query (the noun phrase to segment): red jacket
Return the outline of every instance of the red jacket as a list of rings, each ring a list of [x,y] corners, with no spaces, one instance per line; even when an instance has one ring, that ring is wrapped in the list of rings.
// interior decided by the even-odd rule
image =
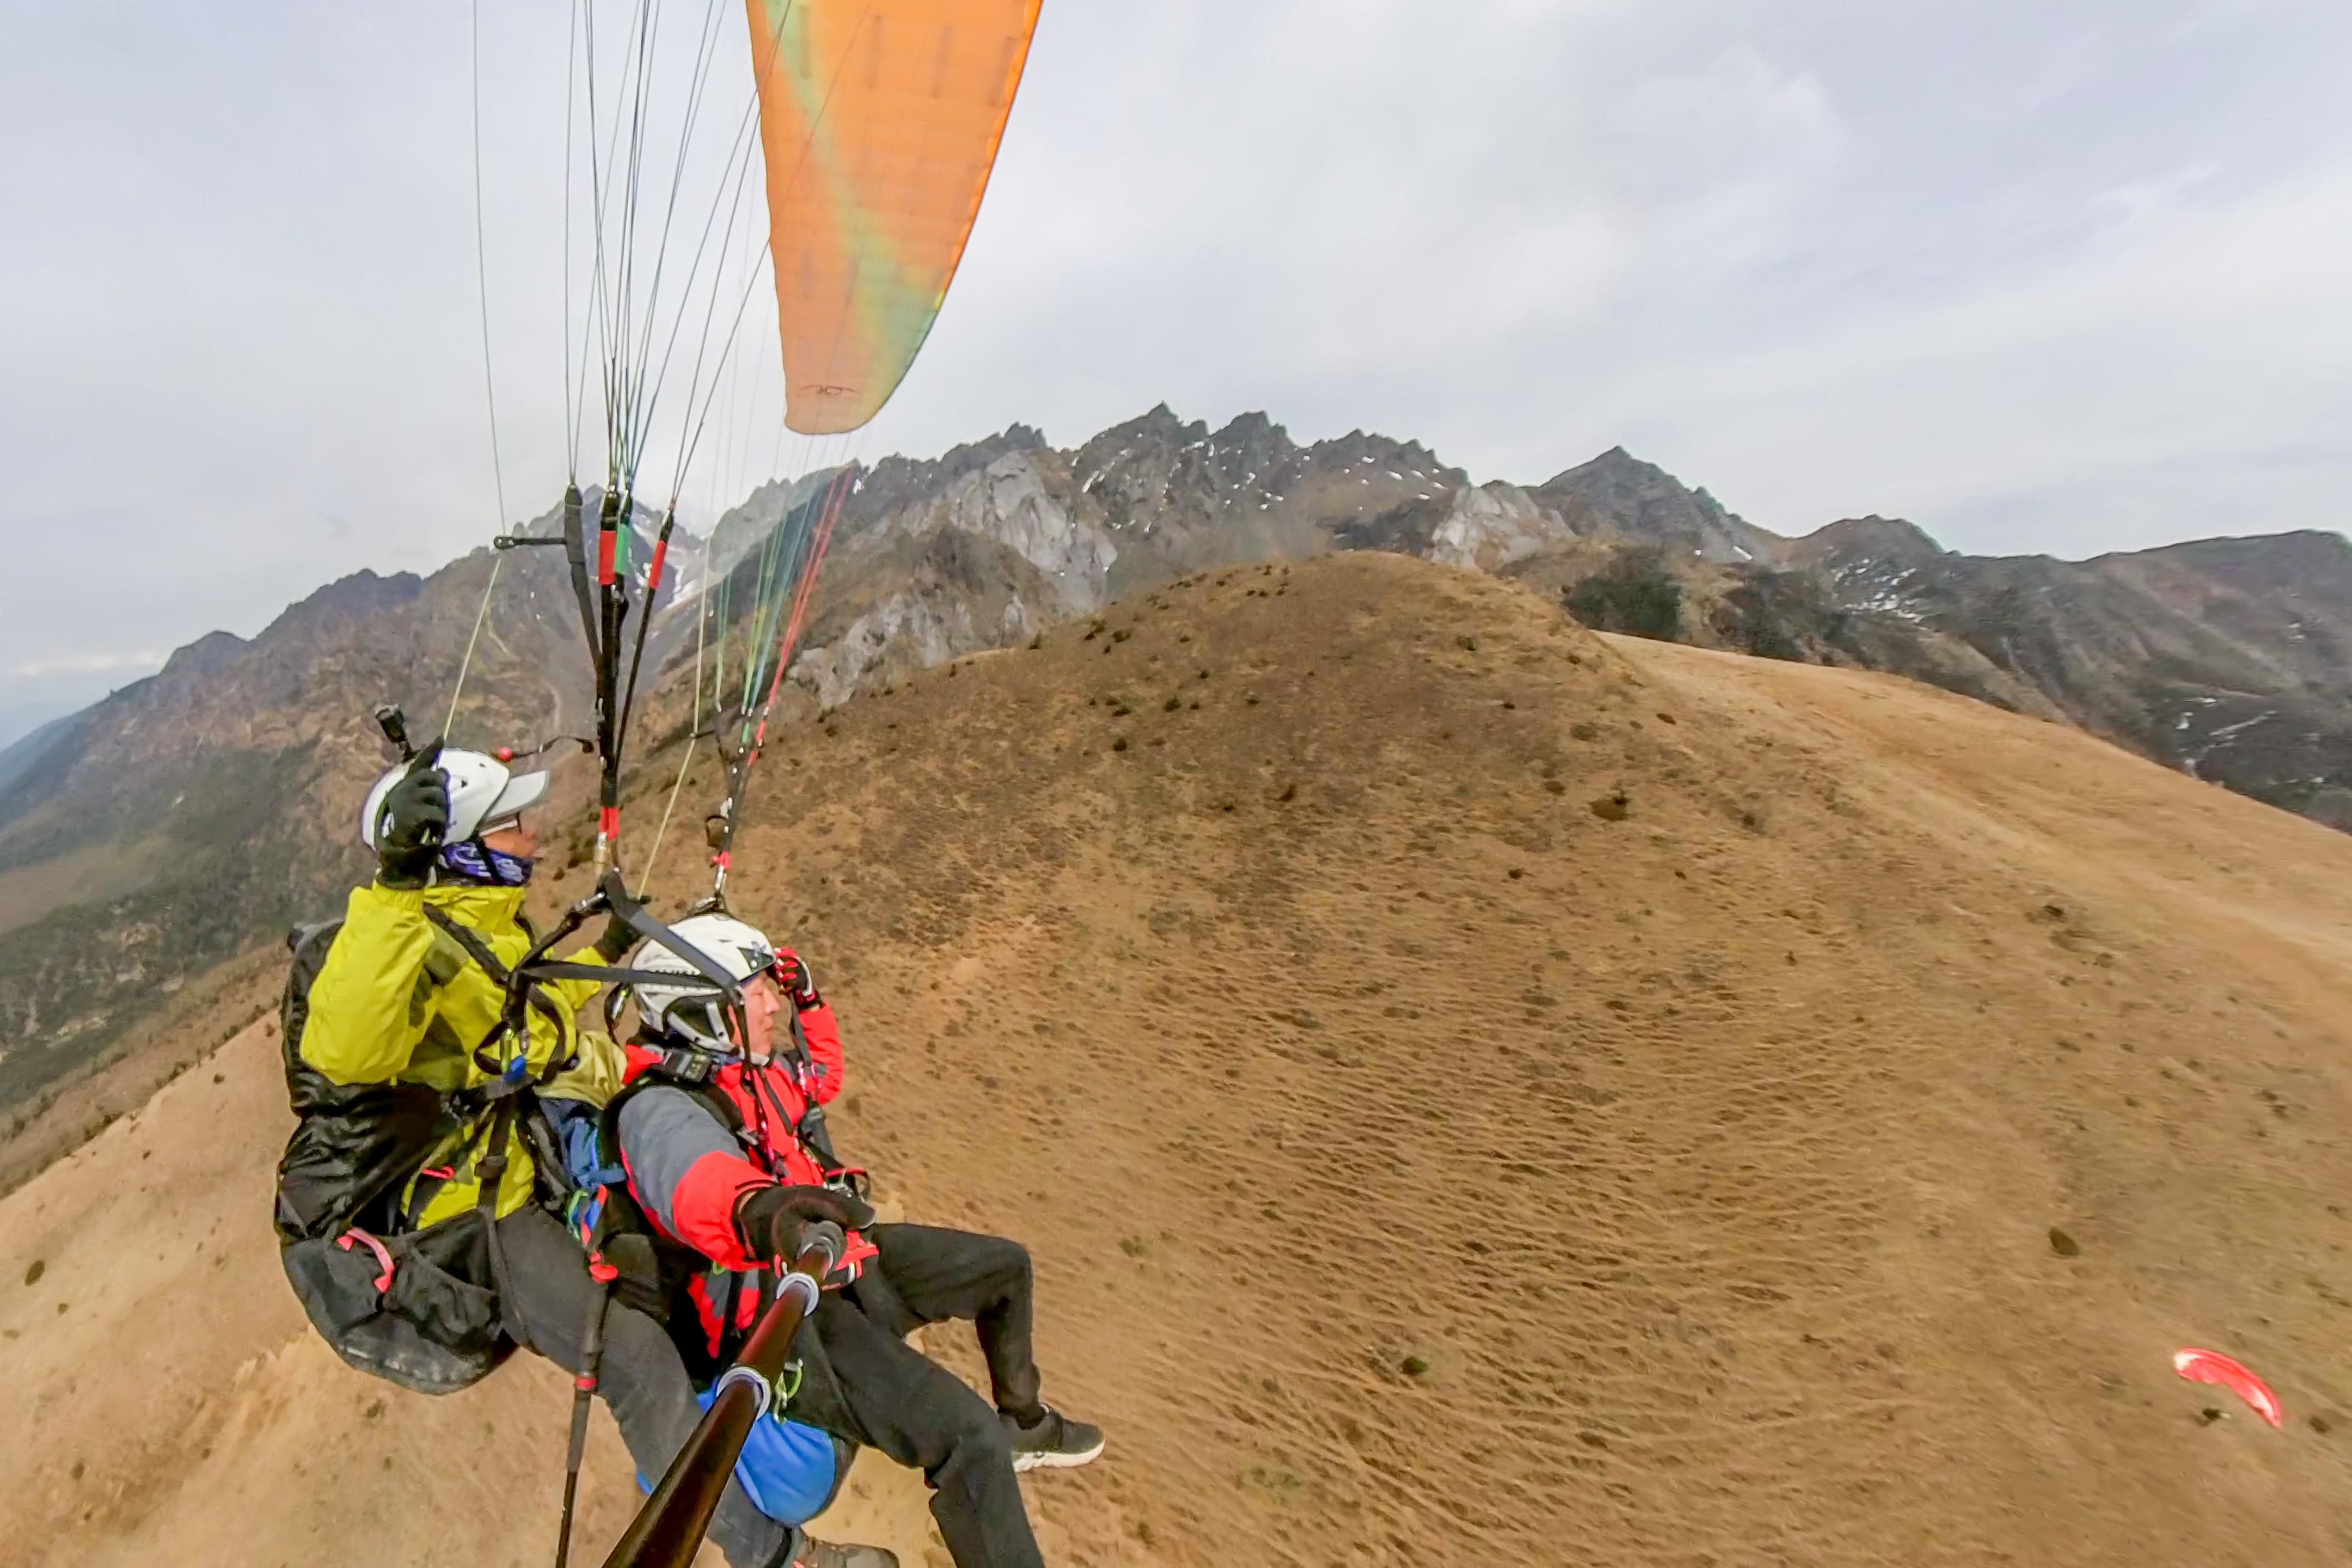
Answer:
[[[715,1110],[689,1089],[656,1082],[632,1094],[621,1109],[617,1131],[631,1193],[647,1217],[666,1233],[732,1273],[733,1328],[747,1329],[756,1318],[760,1292],[751,1273],[762,1268],[734,1223],[738,1205],[747,1193],[763,1185],[822,1185],[829,1173],[796,1131],[809,1108],[835,1099],[843,1080],[843,1052],[836,1018],[821,1000],[797,1014],[808,1062],[780,1057],[761,1067],[739,1059],[720,1067],[702,1089],[722,1093],[733,1107],[741,1131],[731,1131]],[[730,1282],[707,1274],[696,1277],[689,1287],[715,1355],[727,1335],[720,1310]],[[835,1283],[853,1279],[877,1249],[855,1231]],[[663,1060],[659,1048],[628,1046],[626,1081],[633,1083]]]

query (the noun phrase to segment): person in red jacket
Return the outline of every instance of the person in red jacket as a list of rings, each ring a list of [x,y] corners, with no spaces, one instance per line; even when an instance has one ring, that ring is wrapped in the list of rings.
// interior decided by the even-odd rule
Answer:
[[[1033,1272],[1026,1248],[1005,1238],[908,1224],[880,1224],[855,1190],[860,1175],[835,1157],[822,1108],[840,1092],[845,1062],[838,1025],[804,962],[748,924],[719,913],[683,920],[675,933],[739,979],[743,997],[740,1032],[681,959],[653,943],[638,950],[635,968],[680,975],[677,988],[641,981],[633,988],[641,1026],[612,1117],[632,1197],[662,1234],[719,1267],[696,1272],[688,1287],[712,1369],[727,1363],[768,1300],[761,1276],[797,1257],[806,1226],[829,1220],[847,1232],[847,1250],[795,1345],[803,1378],[788,1405],[793,1418],[866,1445],[925,1472],[940,1531],[959,1568],[1027,1568],[1041,1562],[1014,1477],[1018,1469],[1087,1464],[1104,1449],[1102,1433],[1045,1405],[1032,1345]],[[916,1326],[951,1320],[971,1321],[990,1372],[994,1408],[904,1341]]]

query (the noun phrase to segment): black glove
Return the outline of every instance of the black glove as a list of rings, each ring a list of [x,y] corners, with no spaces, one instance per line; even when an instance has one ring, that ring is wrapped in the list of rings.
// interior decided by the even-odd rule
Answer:
[[[748,1251],[760,1261],[795,1260],[802,1252],[805,1229],[814,1223],[829,1221],[846,1230],[861,1229],[876,1223],[875,1210],[855,1195],[829,1187],[808,1185],[772,1185],[756,1188],[738,1202],[735,1213],[737,1229]]]
[[[380,807],[375,835],[383,884],[387,887],[404,889],[421,889],[429,881],[435,858],[443,843],[449,822],[447,775],[436,766],[442,745],[437,739],[417,753],[407,773],[393,785]]]
[[[793,1000],[797,1009],[803,1010],[820,1005],[823,999],[809,968],[797,953],[789,949],[781,949],[776,954],[771,972],[780,986]]]
[[[593,945],[593,950],[602,961],[608,965],[616,965],[625,957],[636,941],[636,933],[615,913],[609,917],[604,931]]]

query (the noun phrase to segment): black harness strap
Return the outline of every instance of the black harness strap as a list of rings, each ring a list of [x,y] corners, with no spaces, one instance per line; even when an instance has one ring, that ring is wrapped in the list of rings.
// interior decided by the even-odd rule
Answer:
[[[646,1068],[603,1108],[598,1123],[598,1159],[606,1167],[622,1165],[618,1129],[623,1108],[638,1094],[661,1087],[683,1091],[710,1112],[735,1140],[752,1148],[740,1107],[712,1081],[717,1066],[705,1052],[673,1047],[664,1049],[660,1060]],[[734,1321],[741,1278],[732,1271],[725,1271],[724,1288],[712,1290],[710,1298],[720,1324],[720,1357],[730,1356],[740,1331]],[[685,1279],[717,1272],[701,1253],[653,1229],[655,1245],[676,1259]]]
[[[528,1346],[530,1342],[513,1310],[510,1279],[497,1226],[499,1204],[508,1163],[506,1149],[511,1135],[519,1101],[529,1093],[520,1089],[499,1098],[492,1113],[489,1141],[475,1166],[478,1186],[478,1202],[502,1330],[518,1345]]]
[[[424,910],[429,921],[454,942],[508,994],[510,1005],[514,998],[517,972],[508,969],[476,931],[429,904]],[[558,1039],[563,1037],[565,1021],[562,1011],[538,989],[539,981],[574,976],[551,974],[548,971],[561,967],[590,973],[585,965],[526,964],[521,970],[524,1003],[555,1028]],[[515,1026],[515,1020],[503,1009],[499,1021],[475,1045],[472,1054],[476,1067],[495,1076],[503,1075],[508,1064],[485,1058],[484,1051]],[[576,1064],[576,1050],[561,1064],[551,1061],[548,1078]]]
[[[427,920],[465,951],[469,958],[486,972],[494,983],[503,987],[511,980],[510,973],[475,931],[432,905],[428,904],[423,907]]]
[[[493,1075],[494,1081],[479,1089],[450,1095],[451,1102],[463,1107],[466,1094],[482,1097],[471,1112],[478,1116],[481,1102],[491,1110],[485,1135],[478,1146],[474,1167],[478,1186],[478,1205],[503,1332],[519,1346],[530,1342],[512,1306],[513,1295],[498,1225],[503,1179],[509,1163],[508,1150],[516,1138],[519,1116],[536,1112],[532,1083],[505,1078],[506,1064],[487,1061],[483,1054],[493,1043],[519,1028],[514,1011],[520,1005],[538,1011],[563,1039],[565,1018],[538,987],[538,966],[527,963],[509,970],[474,930],[428,904],[424,911],[435,927],[451,939],[506,994],[508,1004],[499,1021],[472,1052],[476,1067]],[[551,1059],[549,1078],[577,1062],[577,1049],[562,1064]]]
[[[800,1047],[800,1059],[803,1068],[800,1075],[804,1110],[798,1120],[787,1116],[779,1098],[756,1070],[750,1074],[753,1094],[819,1163],[820,1168],[828,1173],[841,1169],[841,1163],[832,1147],[823,1110],[814,1098],[813,1064],[803,1043]]]
[[[741,1140],[744,1125],[739,1107],[711,1081],[715,1068],[709,1058],[699,1052],[674,1048],[664,1050],[660,1060],[645,1068],[601,1109],[598,1129],[598,1159],[607,1168],[622,1164],[618,1133],[619,1119],[623,1107],[638,1094],[657,1087],[683,1090],[714,1114],[732,1137]]]

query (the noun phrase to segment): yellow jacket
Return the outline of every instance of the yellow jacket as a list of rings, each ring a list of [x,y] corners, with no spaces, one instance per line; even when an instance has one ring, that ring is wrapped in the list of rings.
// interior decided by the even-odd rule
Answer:
[[[520,961],[533,941],[520,921],[523,889],[454,885],[409,891],[373,885],[352,890],[341,927],[310,989],[299,1050],[303,1058],[337,1083],[409,1081],[449,1093],[491,1080],[472,1060],[473,1048],[499,1023],[503,991],[461,945],[425,917],[427,904],[472,931],[505,966]],[[523,1050],[535,1075],[578,1048],[579,1063],[541,1092],[602,1104],[619,1088],[625,1061],[617,1046],[602,1032],[579,1030],[572,1016],[600,991],[596,981],[550,982],[541,987],[562,1017],[560,1030],[534,1008]],[[474,1154],[434,1191],[416,1222],[420,1228],[474,1207],[479,1192]],[[512,1136],[497,1208],[501,1217],[532,1200],[535,1166],[521,1138]],[[487,1110],[467,1122],[426,1158],[425,1170],[444,1169],[482,1134]],[[488,1054],[511,1060],[516,1047],[502,1042]],[[596,962],[593,951],[570,954],[575,961]]]

